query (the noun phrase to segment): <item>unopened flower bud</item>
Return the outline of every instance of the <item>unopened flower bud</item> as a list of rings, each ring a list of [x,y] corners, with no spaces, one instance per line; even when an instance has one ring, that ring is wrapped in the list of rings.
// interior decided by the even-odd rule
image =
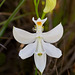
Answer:
[[[44,9],[43,12],[46,13],[50,12],[55,8],[56,4],[56,0],[46,0],[46,4]]]

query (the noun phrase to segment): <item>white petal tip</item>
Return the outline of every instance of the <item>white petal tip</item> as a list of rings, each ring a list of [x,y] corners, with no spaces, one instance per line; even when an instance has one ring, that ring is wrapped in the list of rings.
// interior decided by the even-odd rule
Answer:
[[[62,51],[59,51],[59,52],[55,58],[60,58],[62,55]]]
[[[41,75],[43,74],[43,71],[40,71]]]
[[[14,30],[14,25],[13,28]]]
[[[46,22],[47,18],[47,16],[45,19]]]
[[[21,59],[25,59],[25,57],[23,55],[22,50],[20,50],[19,55],[19,56]]]
[[[34,17],[32,17],[32,21],[34,21]]]
[[[40,69],[37,69],[40,71],[41,75],[43,74],[44,70]]]
[[[13,26],[13,30],[14,29],[17,27]]]
[[[61,23],[57,26],[60,26],[63,30],[63,27]]]
[[[15,27],[13,25],[13,31]]]
[[[18,31],[15,29],[19,29],[14,26],[13,27],[13,33],[14,35],[15,31]]]

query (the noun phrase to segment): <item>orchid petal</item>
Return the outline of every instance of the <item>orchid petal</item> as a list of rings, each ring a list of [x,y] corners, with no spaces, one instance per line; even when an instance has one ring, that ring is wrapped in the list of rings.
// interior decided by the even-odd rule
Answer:
[[[57,48],[49,43],[44,43],[46,42],[42,41],[43,49],[45,50],[46,54],[52,57],[58,58],[62,56],[62,54],[61,50]]]
[[[46,54],[44,54],[40,56],[39,56],[36,54],[34,54],[34,56],[35,64],[38,70],[39,70],[42,74],[46,66]]]
[[[24,30],[14,27],[13,30],[13,35],[16,40],[21,43],[26,44],[30,43],[35,41],[36,35],[36,34],[28,32]]]
[[[35,43],[30,44],[25,47],[21,50],[20,49],[19,56],[23,59],[25,59],[32,56],[36,49],[36,43],[37,45],[36,41]]]
[[[42,34],[44,41],[51,43],[54,43],[58,41],[58,39],[59,41],[63,34],[63,28],[61,24],[60,22],[60,24],[48,32],[46,32]]]

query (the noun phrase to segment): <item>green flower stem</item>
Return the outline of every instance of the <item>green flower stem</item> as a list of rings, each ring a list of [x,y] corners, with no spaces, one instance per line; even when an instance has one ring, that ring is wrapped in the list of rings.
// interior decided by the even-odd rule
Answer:
[[[34,4],[36,7],[36,0],[34,0]]]
[[[5,31],[8,26],[8,25],[13,18],[17,13],[24,2],[26,0],[21,0],[21,1],[17,7],[12,14],[8,19],[1,29],[0,32],[0,37],[3,36],[3,35]]]
[[[40,0],[38,0],[36,3],[36,0],[34,0],[35,10],[37,18],[39,18],[38,7]]]
[[[37,75],[37,67],[35,70],[35,75]]]
[[[0,5],[0,7],[3,5],[6,0],[3,0]]]
[[[39,4],[40,0],[37,1],[37,7]]]
[[[43,12],[41,19],[43,19],[45,17],[46,13]]]

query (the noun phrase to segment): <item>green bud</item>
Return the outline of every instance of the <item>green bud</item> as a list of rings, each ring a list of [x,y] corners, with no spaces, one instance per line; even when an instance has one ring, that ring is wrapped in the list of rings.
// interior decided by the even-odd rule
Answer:
[[[56,5],[56,0],[46,0],[46,4],[44,9],[43,12],[45,13],[52,12],[53,8],[54,9]]]

